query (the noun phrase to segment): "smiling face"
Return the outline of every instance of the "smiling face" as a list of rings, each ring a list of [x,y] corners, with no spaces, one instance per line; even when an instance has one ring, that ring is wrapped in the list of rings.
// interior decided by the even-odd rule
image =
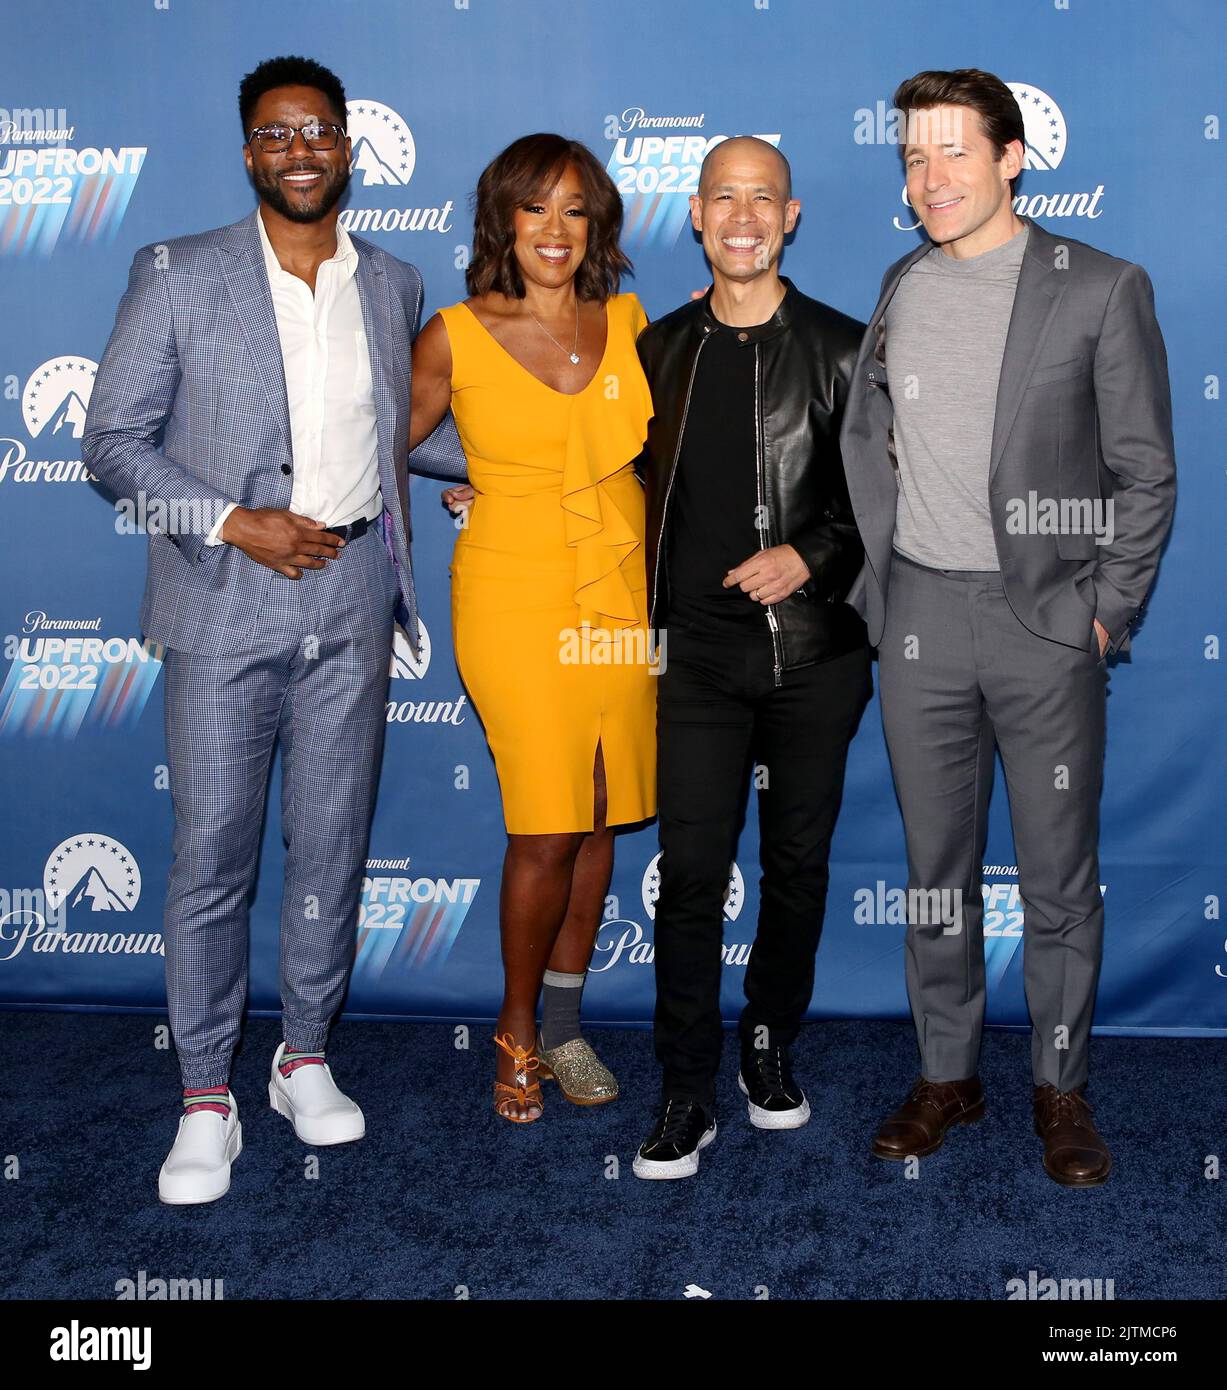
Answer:
[[[332,150],[314,150],[307,146],[300,131],[296,130],[290,147],[282,153],[265,154],[255,139],[244,145],[244,160],[259,197],[288,219],[297,222],[315,222],[329,213],[336,205],[348,185],[352,142],[343,135]],[[287,86],[272,89],[260,96],[251,119],[251,128],[273,125],[300,127],[315,117],[324,123],[344,124],[344,114],[333,111],[326,95],[313,87]]]
[[[794,229],[801,203],[790,196],[787,167],[782,156],[765,142],[751,138],[732,138],[713,148],[704,163],[699,193],[690,198],[692,224],[702,237],[702,244],[715,276],[746,282],[773,270],[782,250],[784,236]]]
[[[1020,173],[1024,152],[1020,141],[1011,141],[999,158],[984,129],[978,112],[966,106],[946,106],[909,111],[904,158],[908,199],[932,241],[961,256],[979,254],[1009,239],[1017,228],[1012,210],[1010,181]]]
[[[588,244],[589,215],[585,203],[579,171],[568,162],[552,189],[538,194],[524,205],[515,209],[513,216],[516,261],[524,282],[555,290],[573,279],[584,259]]]

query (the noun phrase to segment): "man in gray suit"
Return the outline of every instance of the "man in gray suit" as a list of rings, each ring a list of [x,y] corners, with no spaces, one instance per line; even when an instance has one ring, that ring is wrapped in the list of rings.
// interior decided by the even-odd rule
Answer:
[[[1049,1177],[1068,1186],[1091,1186],[1107,1179],[1111,1160],[1085,1095],[1088,1043],[1101,958],[1103,919],[1097,843],[1105,732],[1106,657],[1125,649],[1153,579],[1174,506],[1175,477],[1166,355],[1144,270],[1015,216],[1010,197],[1026,151],[1021,113],[1010,89],[990,73],[923,72],[900,86],[894,104],[908,117],[904,158],[908,195],[929,239],[889,269],[862,345],[841,433],[849,492],[868,558],[849,600],[865,618],[879,654],[883,722],[905,825],[909,866],[906,980],[921,1053],[921,1077],[873,1140],[876,1155],[896,1160],[936,1151],[950,1126],[980,1119],[985,1103],[977,1072],[985,994],[981,875],[995,749],[1001,753],[1008,788],[1025,921],[1024,978],[1031,1017],[1035,1120]]]
[[[381,755],[394,611],[416,648],[418,625],[409,554],[408,449],[411,341],[418,328],[423,286],[415,268],[348,234],[337,218],[351,159],[344,89],[333,73],[305,58],[278,58],[260,65],[239,88],[246,164],[259,198],[258,211],[230,226],[139,250],[96,378],[82,446],[87,467],[112,490],[166,523],[151,534],[142,627],[165,647],[165,718],[176,835],[165,917],[168,1007],[185,1089],[177,1137],[159,1175],[159,1196],[171,1204],[213,1201],[226,1193],[242,1136],[229,1076],[246,994],[248,914],[272,751],[281,746],[283,835],[287,843],[280,940],[284,1040],[272,1060],[268,1100],[311,1146],[359,1140],[366,1130],[361,1108],[338,1089],[324,1055],[330,1023],[340,1007],[353,959],[356,914]],[[463,479],[466,463],[449,417],[413,460],[422,471]]]

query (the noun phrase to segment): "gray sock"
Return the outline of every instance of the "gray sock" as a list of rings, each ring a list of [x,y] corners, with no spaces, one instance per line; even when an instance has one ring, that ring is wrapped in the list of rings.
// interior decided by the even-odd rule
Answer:
[[[580,1036],[580,1009],[586,973],[570,974],[547,969],[544,976],[542,998],[541,1041],[545,1049],[552,1050]]]

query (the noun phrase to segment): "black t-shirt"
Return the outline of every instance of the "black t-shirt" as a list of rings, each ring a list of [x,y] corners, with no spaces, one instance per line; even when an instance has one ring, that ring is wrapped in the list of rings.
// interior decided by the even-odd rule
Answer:
[[[722,325],[706,339],[699,352],[670,507],[668,562],[669,618],[678,622],[767,631],[766,609],[738,587],[723,588],[725,573],[745,562],[762,547],[755,521],[758,504],[754,342],[739,340],[739,329]]]

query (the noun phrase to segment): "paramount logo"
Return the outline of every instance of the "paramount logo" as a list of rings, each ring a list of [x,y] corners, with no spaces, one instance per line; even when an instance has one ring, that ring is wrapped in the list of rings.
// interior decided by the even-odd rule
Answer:
[[[1048,194],[1038,193],[1028,196],[1022,193],[1013,199],[1013,210],[1019,216],[1034,217],[1083,217],[1093,220],[1103,215],[1099,204],[1104,192],[1104,185],[1099,183],[1093,192],[1060,193]]]
[[[141,893],[141,875],[135,856],[120,842],[98,832],[85,832],[62,841],[50,854],[45,867],[43,888],[49,902],[55,905],[66,900],[70,908],[87,904],[91,912],[108,911],[129,912],[136,908]]]
[[[12,960],[28,946],[34,953],[69,955],[85,953],[98,954],[165,954],[164,940],[160,932],[70,931],[40,920],[18,924],[0,920],[0,962]],[[86,910],[103,910],[94,908],[92,902]]]
[[[67,108],[20,108],[8,109],[0,108],[0,144],[60,144],[72,140],[75,134],[75,126],[68,124]]]
[[[420,723],[445,724],[457,726],[465,722],[464,709],[468,699],[463,693],[452,700],[388,701],[385,707],[385,719],[387,724]]]
[[[79,619],[52,619],[42,610],[32,610],[25,615],[23,632],[29,634],[42,630],[69,631],[97,631],[101,629],[101,618]]]
[[[361,197],[369,189],[374,200],[395,199],[412,178],[416,164],[416,144],[409,124],[396,110],[376,100],[364,98],[347,102],[347,131],[352,142],[351,175],[356,196]],[[431,231],[446,233],[452,229],[453,201],[449,199],[440,205],[411,207],[402,206],[348,207],[340,213],[340,222],[351,232],[384,231]]]
[[[651,965],[654,960],[654,943],[647,938],[641,924],[631,919],[615,919],[602,923],[598,931],[589,973],[601,973],[611,969],[623,961],[630,965]],[[743,967],[747,965],[753,948],[750,942],[724,942],[721,947],[722,966]]]
[[[462,693],[450,700],[388,700],[385,707],[385,718],[387,724],[422,723],[459,725],[465,722],[466,695]],[[414,652],[402,627],[398,624],[394,627],[390,669],[391,680],[420,680],[426,678],[431,658],[431,638],[425,623],[419,617],[418,638],[418,654]]]
[[[618,120],[616,134],[626,134],[636,129],[647,128],[702,128],[705,120],[704,113],[688,115],[648,115],[642,107],[631,107],[624,110]]]
[[[24,442],[10,437],[0,437],[0,482],[11,480],[18,483],[63,482],[86,482],[97,481],[80,458],[36,459],[29,457]]]

